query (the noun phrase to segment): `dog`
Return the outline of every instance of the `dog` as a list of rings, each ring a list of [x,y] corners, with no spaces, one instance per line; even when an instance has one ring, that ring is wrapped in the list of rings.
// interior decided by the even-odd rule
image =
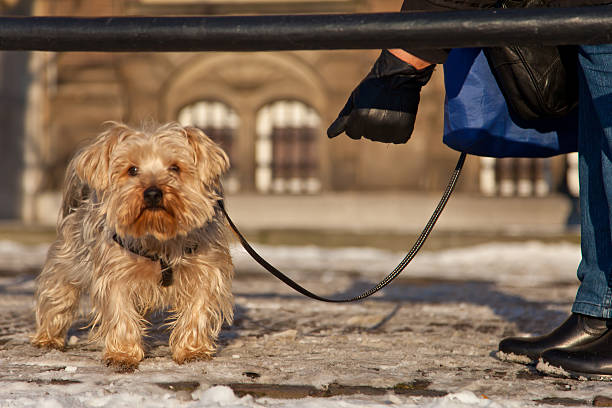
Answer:
[[[231,324],[233,317],[233,298],[231,290],[233,267],[228,245],[225,220],[219,208],[222,197],[221,176],[230,168],[226,153],[198,128],[181,126],[177,122],[138,130],[112,121],[108,128],[73,158],[67,168],[61,212],[58,221],[57,238],[50,248],[46,261],[37,280],[36,301],[36,332],[30,341],[34,346],[64,350],[67,332],[79,308],[82,293],[89,293],[92,309],[90,340],[103,342],[103,362],[119,371],[134,371],[144,357],[143,337],[147,328],[146,316],[155,309],[169,310],[171,317],[168,324],[171,329],[169,343],[173,360],[179,364],[198,359],[210,359],[215,351],[217,338],[224,322]]]

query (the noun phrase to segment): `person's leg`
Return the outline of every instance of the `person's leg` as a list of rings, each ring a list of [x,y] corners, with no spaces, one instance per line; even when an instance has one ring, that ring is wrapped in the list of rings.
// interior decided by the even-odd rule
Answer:
[[[576,314],[586,315],[601,318],[612,327],[612,108],[612,45],[581,46],[579,57],[580,68],[579,157],[582,260],[578,269],[578,276],[581,282],[572,310]],[[598,339],[589,343],[564,349],[558,348],[543,352],[538,369],[546,373],[580,376],[597,379],[612,376],[612,329],[608,331]]]
[[[525,338],[517,337],[504,339],[500,342],[498,356],[504,360],[526,363],[536,361],[547,349],[576,347],[590,344],[608,333],[608,319],[612,317],[612,292],[611,288],[612,260],[612,130],[612,45],[581,47],[579,58],[580,101],[579,106],[579,164],[582,243],[582,260],[578,269],[578,276],[581,282],[572,311],[572,316],[550,334],[533,338]]]
[[[578,269],[578,277],[581,282],[572,311],[596,317],[608,318],[612,317],[612,166],[612,45],[582,46],[579,55],[580,74],[579,151],[579,173],[580,187],[582,260]]]

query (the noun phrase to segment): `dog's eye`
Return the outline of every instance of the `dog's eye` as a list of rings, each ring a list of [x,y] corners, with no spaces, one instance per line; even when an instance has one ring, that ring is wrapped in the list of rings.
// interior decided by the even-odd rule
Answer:
[[[134,166],[133,166],[129,168],[127,172],[129,176],[133,176],[131,177],[138,175],[138,168]]]
[[[170,171],[175,173],[179,173],[180,171],[180,169],[178,165],[172,165],[167,169]]]

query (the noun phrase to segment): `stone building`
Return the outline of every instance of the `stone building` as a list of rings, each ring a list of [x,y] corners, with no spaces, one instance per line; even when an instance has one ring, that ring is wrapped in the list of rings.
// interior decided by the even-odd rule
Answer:
[[[148,121],[176,121],[201,127],[228,151],[233,169],[224,182],[229,193],[292,194],[323,194],[343,191],[414,190],[436,191],[443,189],[458,154],[441,143],[443,89],[441,67],[437,70],[430,84],[424,89],[415,134],[405,146],[386,145],[364,141],[356,142],[344,137],[328,140],[324,131],[335,118],[353,88],[368,71],[378,52],[354,50],[238,53],[222,52],[174,53],[0,52],[3,133],[0,165],[4,175],[0,183],[0,218],[19,218],[27,222],[54,222],[64,171],[68,160],[78,147],[101,131],[106,121],[122,121],[135,125]],[[272,14],[277,13],[379,12],[399,10],[400,0],[0,0],[0,9],[3,15],[83,16]],[[469,159],[459,189],[472,194],[540,195],[565,189],[565,157],[544,161],[482,161],[476,158]]]

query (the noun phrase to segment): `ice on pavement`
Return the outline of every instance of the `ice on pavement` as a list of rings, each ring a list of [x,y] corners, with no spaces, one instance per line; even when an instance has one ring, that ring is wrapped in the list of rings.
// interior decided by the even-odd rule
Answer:
[[[526,377],[513,394],[504,390],[519,381],[516,376],[525,368],[496,361],[487,354],[504,330],[512,324],[503,320],[514,314],[496,315],[489,304],[463,303],[460,297],[445,305],[430,296],[445,296],[445,288],[398,300],[413,306],[400,308],[393,297],[365,305],[328,307],[295,297],[251,296],[252,292],[273,280],[240,247],[232,247],[232,253],[238,276],[245,271],[258,271],[258,286],[249,286],[249,276],[238,282],[238,301],[246,310],[243,326],[226,341],[226,350],[212,361],[221,374],[206,371],[207,363],[178,366],[168,358],[167,348],[152,356],[136,374],[106,374],[98,358],[99,350],[87,350],[84,340],[75,337],[70,353],[28,351],[26,327],[0,347],[0,407],[293,407],[297,408],[424,407],[434,408],[556,406],[534,401],[536,381],[549,394],[562,387],[553,380]],[[576,283],[576,268],[580,259],[580,246],[568,243],[494,243],[437,251],[422,251],[401,277],[481,282],[512,288],[508,295],[500,294],[499,299],[509,308],[520,307],[531,313],[539,307],[533,300],[523,302],[517,293],[526,293],[529,287],[546,288],[548,283]],[[351,365],[361,373],[353,381],[360,385],[365,380],[378,387],[376,377],[384,375],[402,381],[401,375],[416,375],[424,364],[433,385],[449,392],[444,397],[398,396],[391,392],[384,396],[346,395],[327,398],[275,399],[237,396],[231,389],[210,379],[223,377],[223,384],[245,382],[244,371],[258,370],[266,381],[295,381],[322,386],[336,380],[338,374],[326,371],[322,345],[326,340],[325,347],[347,344],[346,349],[339,349],[339,361],[346,365],[341,381],[351,383]],[[322,279],[320,290],[335,285],[342,275],[345,283],[357,275],[373,283],[391,271],[403,257],[403,253],[371,248],[333,248],[254,245],[262,255],[280,269],[304,279],[316,270],[317,279],[311,277],[310,286]],[[48,246],[28,246],[0,240],[0,260],[5,270],[26,271],[41,267]],[[31,308],[33,279],[7,274],[0,277],[0,309],[13,310]],[[173,380],[178,378],[197,378],[201,385],[194,391],[170,392],[153,384]],[[319,312],[327,313],[330,322],[309,329],[312,333],[297,332],[290,323],[297,318],[302,322],[320,321]],[[378,351],[384,341],[393,341],[407,349],[398,354],[405,360],[384,359],[385,353]],[[387,332],[368,331],[370,327],[395,314],[407,314]],[[605,392],[605,385],[583,386],[572,383],[569,388],[582,387],[579,394],[560,394],[578,398]],[[295,366],[289,372],[275,368],[276,362],[287,357],[312,367],[311,372]],[[283,320],[285,325],[261,335],[260,326],[274,326],[276,320]],[[489,387],[497,394],[494,398],[477,392],[483,387]],[[558,312],[547,310],[537,318],[544,321]],[[480,336],[481,340],[464,339],[465,330]],[[303,349],[313,349],[310,356],[293,355]],[[440,317],[433,325],[427,322],[428,316]],[[279,285],[265,288],[267,294],[278,290]],[[565,286],[558,290],[565,293],[575,289]],[[361,355],[353,354],[352,345],[362,351]],[[273,310],[267,306],[281,303],[281,307]],[[482,319],[480,323],[469,320],[470,316]],[[564,310],[568,298],[557,307]],[[37,369],[29,378],[29,367]],[[346,330],[349,326],[366,328]],[[542,292],[533,292],[532,299]],[[372,355],[370,362],[363,355]]]
[[[193,393],[193,397],[203,406],[210,406],[214,404],[220,407],[235,408],[247,408],[261,406],[260,404],[271,407],[318,408],[356,408],[360,407],[381,408],[393,407],[402,408],[420,407],[433,408],[465,408],[469,407],[496,408],[517,408],[522,406],[516,401],[506,401],[502,404],[482,396],[476,396],[473,392],[467,391],[450,394],[441,398],[424,400],[422,404],[404,403],[390,396],[384,401],[378,403],[371,400],[352,398],[341,399],[337,398],[309,398],[298,400],[283,400],[261,399],[256,400],[249,396],[238,398],[228,386],[215,386],[206,390]]]
[[[213,386],[209,388],[191,393],[191,401],[181,400],[169,393],[157,398],[151,398],[139,393],[121,393],[106,395],[97,395],[91,392],[79,395],[71,395],[69,391],[61,393],[50,393],[44,397],[32,398],[24,397],[0,400],[1,406],[8,408],[16,407],[49,408],[84,407],[109,408],[159,407],[176,408],[181,407],[190,408],[203,407],[216,408],[256,408],[260,407],[281,408],[359,408],[363,407],[374,408],[411,408],[415,407],[436,408],[513,408],[525,407],[518,401],[495,401],[482,396],[478,396],[469,391],[463,391],[438,398],[424,398],[419,402],[405,402],[394,396],[390,395],[381,401],[376,401],[363,397],[304,398],[297,400],[278,400],[266,398],[260,398],[256,399],[249,395],[240,398],[235,395],[231,388],[224,386]],[[11,393],[11,385],[2,390],[2,394]],[[547,405],[538,405],[543,408]]]
[[[580,259],[580,245],[563,242],[553,244],[531,241],[527,242],[502,243],[496,242],[468,247],[436,251],[423,251],[416,256],[404,274],[413,277],[433,277],[440,278],[482,280],[519,285],[530,285],[563,279],[573,279]],[[368,277],[380,276],[392,270],[403,257],[404,253],[373,248],[362,247],[340,248],[325,248],[314,246],[282,246],[254,245],[261,255],[281,270],[318,271],[327,272],[326,279],[333,279],[336,274],[344,272],[356,272]],[[0,262],[4,269],[23,270],[39,267],[43,263],[48,247],[47,245],[28,246],[9,241],[0,241]],[[232,257],[237,270],[254,268],[256,264],[250,256],[239,246],[232,246]]]
[[[214,404],[219,407],[236,408],[249,408],[263,405],[271,407],[318,408],[357,408],[361,407],[378,408],[396,407],[401,408],[421,407],[432,408],[466,408],[470,407],[487,408],[517,408],[522,406],[516,401],[506,401],[502,403],[494,401],[482,396],[477,396],[472,392],[466,391],[450,394],[441,398],[424,400],[423,404],[405,403],[395,400],[391,395],[383,402],[378,403],[371,400],[352,398],[343,399],[333,398],[324,399],[320,398],[310,398],[299,400],[279,400],[263,399],[255,400],[250,396],[238,398],[228,386],[217,386],[192,394],[201,406],[210,406]]]
[[[548,244],[536,241],[522,243],[491,243],[462,248],[437,251],[423,251],[416,256],[408,268],[403,272],[404,276],[472,280],[482,280],[528,286],[563,279],[575,279],[576,269],[580,260],[580,245],[568,243]],[[315,246],[298,247],[255,245],[260,254],[280,270],[327,271],[327,279],[334,279],[334,275],[343,272],[355,272],[373,278],[391,271],[401,260],[405,254],[373,248],[323,248]],[[255,263],[242,248],[234,247],[233,259],[237,269],[251,267]]]

